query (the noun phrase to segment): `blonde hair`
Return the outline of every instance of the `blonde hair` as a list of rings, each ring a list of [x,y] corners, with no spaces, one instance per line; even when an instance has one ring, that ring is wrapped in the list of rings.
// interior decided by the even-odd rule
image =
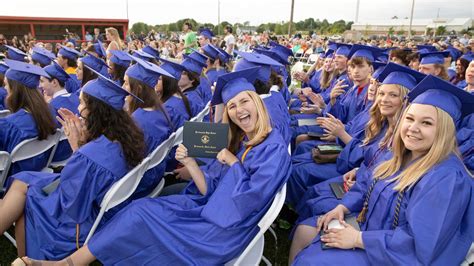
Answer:
[[[117,42],[118,45],[120,49],[123,49],[124,47],[124,43],[120,37],[118,30],[112,27],[108,27],[110,28],[106,28],[105,31],[111,35],[113,40],[111,40]]]
[[[433,143],[428,152],[416,161],[407,167],[398,175],[389,180],[389,182],[399,182],[394,188],[395,191],[402,191],[416,184],[428,170],[445,159],[449,154],[453,153],[460,157],[457,146],[456,135],[456,129],[453,120],[450,115],[441,109],[435,107],[437,115],[436,132]],[[407,159],[405,155],[409,152],[402,140],[401,133],[401,127],[410,105],[403,113],[402,121],[397,128],[392,146],[393,157],[379,165],[374,171],[374,178],[385,179],[399,172],[406,163]]]
[[[322,69],[320,80],[321,89],[326,90],[324,89],[328,89],[330,87],[331,83],[335,77],[337,71],[335,70],[329,72]]]
[[[445,65],[443,64],[434,64],[434,66],[436,69],[440,69],[440,73],[439,73],[438,77],[444,80],[449,81],[449,77],[447,69]]]
[[[270,125],[270,119],[266,108],[262,100],[256,92],[250,91],[244,91],[252,100],[256,107],[257,115],[257,119],[255,129],[255,134],[253,138],[244,143],[245,146],[255,146],[261,143],[265,139],[272,129]],[[228,114],[228,110],[227,105],[225,105],[224,112],[222,120],[223,123],[228,123],[230,127],[230,140],[229,149],[232,153],[236,154],[238,150],[244,134],[242,129],[239,128],[230,118]]]
[[[374,103],[370,109],[369,113],[370,115],[370,119],[365,128],[365,137],[363,141],[363,145],[368,145],[381,131],[384,125],[387,121],[387,117],[383,116],[380,112],[379,103],[379,98],[378,94],[381,88],[385,84],[382,84],[377,91]],[[399,88],[399,98],[402,104],[397,112],[394,117],[396,122],[400,116],[402,112],[403,103],[404,99],[408,92],[407,88],[401,85],[393,84]],[[395,128],[395,124],[390,125],[386,132],[384,138],[380,141],[379,146],[381,147],[387,145],[391,138]]]

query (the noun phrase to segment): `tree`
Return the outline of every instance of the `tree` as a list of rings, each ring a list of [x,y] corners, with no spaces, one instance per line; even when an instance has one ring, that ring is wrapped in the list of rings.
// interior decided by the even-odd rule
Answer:
[[[445,35],[447,31],[446,28],[446,26],[438,26],[436,30],[436,34],[437,36],[441,35]]]
[[[391,36],[394,34],[395,30],[393,26],[391,26],[388,30],[388,35]]]
[[[428,28],[427,26],[425,35],[430,36],[434,35],[433,34],[433,29],[429,27]]]
[[[397,30],[397,35],[404,35],[406,32],[403,25],[402,25],[398,31]]]
[[[136,22],[138,23],[134,23],[131,28],[130,31],[134,32],[136,34],[140,34],[142,32],[146,33],[150,30],[150,26],[142,22]]]

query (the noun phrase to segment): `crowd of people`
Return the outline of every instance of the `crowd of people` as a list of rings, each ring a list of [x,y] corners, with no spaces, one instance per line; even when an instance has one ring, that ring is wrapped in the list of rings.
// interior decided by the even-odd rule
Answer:
[[[31,41],[21,46],[3,42],[0,48],[5,58],[0,65],[0,151],[11,152],[22,141],[33,138],[42,140],[62,129],[67,139],[58,144],[52,161],[68,161],[52,173],[40,172],[46,165],[51,151],[13,164],[1,185],[5,192],[0,202],[0,234],[14,226],[18,257],[12,265],[86,265],[97,260],[105,265],[128,264],[220,265],[237,258],[258,232],[258,224],[282,187],[287,187],[286,202],[298,215],[291,234],[292,244],[288,251],[290,265],[382,265],[458,265],[464,261],[474,240],[474,40],[463,39],[421,43],[397,41],[356,41],[334,42],[314,36],[272,37],[267,34],[234,36],[231,26],[224,28],[224,36],[216,36],[207,28],[194,32],[191,23],[184,23],[182,36],[176,40],[142,36],[122,40],[116,28],[107,28],[104,36],[98,30],[81,44],[70,41],[56,45]],[[113,184],[138,165],[172,134],[207,107],[211,109],[204,122],[230,124],[229,145],[220,151],[215,159],[188,157],[188,147],[180,144],[156,167],[147,171],[129,199],[107,212],[88,244],[84,242],[99,212],[102,199]],[[292,64],[312,54],[317,55],[308,70],[292,70]],[[172,172],[161,195],[155,198],[148,197],[164,177],[165,172]],[[289,87],[295,80],[301,85]]]

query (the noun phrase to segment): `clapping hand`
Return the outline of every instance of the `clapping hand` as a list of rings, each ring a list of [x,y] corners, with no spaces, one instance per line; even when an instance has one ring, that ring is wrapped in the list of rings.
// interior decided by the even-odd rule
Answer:
[[[59,116],[56,117],[62,126],[65,134],[67,138],[72,150],[75,151],[79,148],[79,143],[85,141],[86,132],[87,130],[83,119],[80,118],[73,113],[69,110],[65,108],[58,109]]]

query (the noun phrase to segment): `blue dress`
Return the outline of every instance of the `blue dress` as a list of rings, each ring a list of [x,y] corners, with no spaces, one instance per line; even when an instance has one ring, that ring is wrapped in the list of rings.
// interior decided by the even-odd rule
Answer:
[[[2,110],[6,109],[6,104],[5,100],[7,96],[7,92],[5,88],[4,87],[0,87],[0,110]]]
[[[120,212],[100,231],[91,238],[88,247],[92,254],[105,265],[213,265],[224,264],[240,254],[258,231],[257,224],[271,204],[273,198],[286,181],[291,165],[286,145],[278,132],[272,132],[264,141],[250,150],[242,162],[238,162],[223,172],[204,173],[208,188],[206,195],[201,195],[193,183],[181,194],[152,199],[148,198],[134,201]],[[243,147],[236,156],[241,159],[245,149]]]
[[[21,142],[25,140],[38,137],[38,133],[35,121],[32,115],[23,109],[21,109],[16,112],[0,119],[0,151],[5,151],[11,153],[16,146]],[[23,171],[39,171],[46,167],[49,156],[49,151],[30,159],[17,162],[12,165],[9,172],[10,175]],[[7,188],[11,180],[7,179]]]
[[[69,110],[77,115],[79,114],[78,108],[79,104],[79,98],[76,94],[72,93],[72,94],[69,93],[58,96],[54,98],[50,101],[49,105],[53,110],[53,117],[59,116],[58,112],[60,108],[65,108]],[[57,147],[52,162],[56,162],[65,160],[71,156],[72,150],[67,140],[62,140],[64,141],[60,141]],[[61,124],[55,119],[58,128],[61,128]]]
[[[159,110],[148,111],[138,108],[132,115],[134,121],[138,124],[139,128],[143,131],[148,155],[152,152],[165,140],[169,137],[172,131],[167,118],[165,114]],[[132,197],[132,199],[146,196],[157,186],[164,174],[166,165],[166,161],[164,161],[154,168],[147,171],[144,175]]]
[[[16,174],[13,178],[23,181],[29,185],[26,198],[25,212],[26,244],[26,255],[34,259],[60,260],[66,257],[76,250],[76,225],[79,224],[79,243],[82,244],[85,240],[100,209],[100,203],[112,184],[124,176],[129,171],[123,152],[119,143],[110,141],[104,135],[84,145],[74,153],[60,174],[53,174],[33,172],[24,172]],[[42,188],[57,178],[61,178],[57,188],[48,195],[43,192]],[[107,215],[103,217],[107,219]]]
[[[347,250],[334,249],[322,251],[319,236],[315,237],[311,245],[300,252],[294,261],[294,265],[346,265],[349,261],[351,265],[460,265],[464,259],[474,239],[474,191],[472,178],[467,174],[461,161],[455,155],[451,155],[446,159],[427,171],[414,187],[405,192],[402,198],[398,225],[394,230],[393,225],[398,192],[393,190],[396,183],[381,181],[377,182],[370,197],[365,223],[361,224],[362,238],[365,249]],[[344,197],[341,203],[353,213],[361,211],[365,195],[372,180],[363,186],[358,181]]]

